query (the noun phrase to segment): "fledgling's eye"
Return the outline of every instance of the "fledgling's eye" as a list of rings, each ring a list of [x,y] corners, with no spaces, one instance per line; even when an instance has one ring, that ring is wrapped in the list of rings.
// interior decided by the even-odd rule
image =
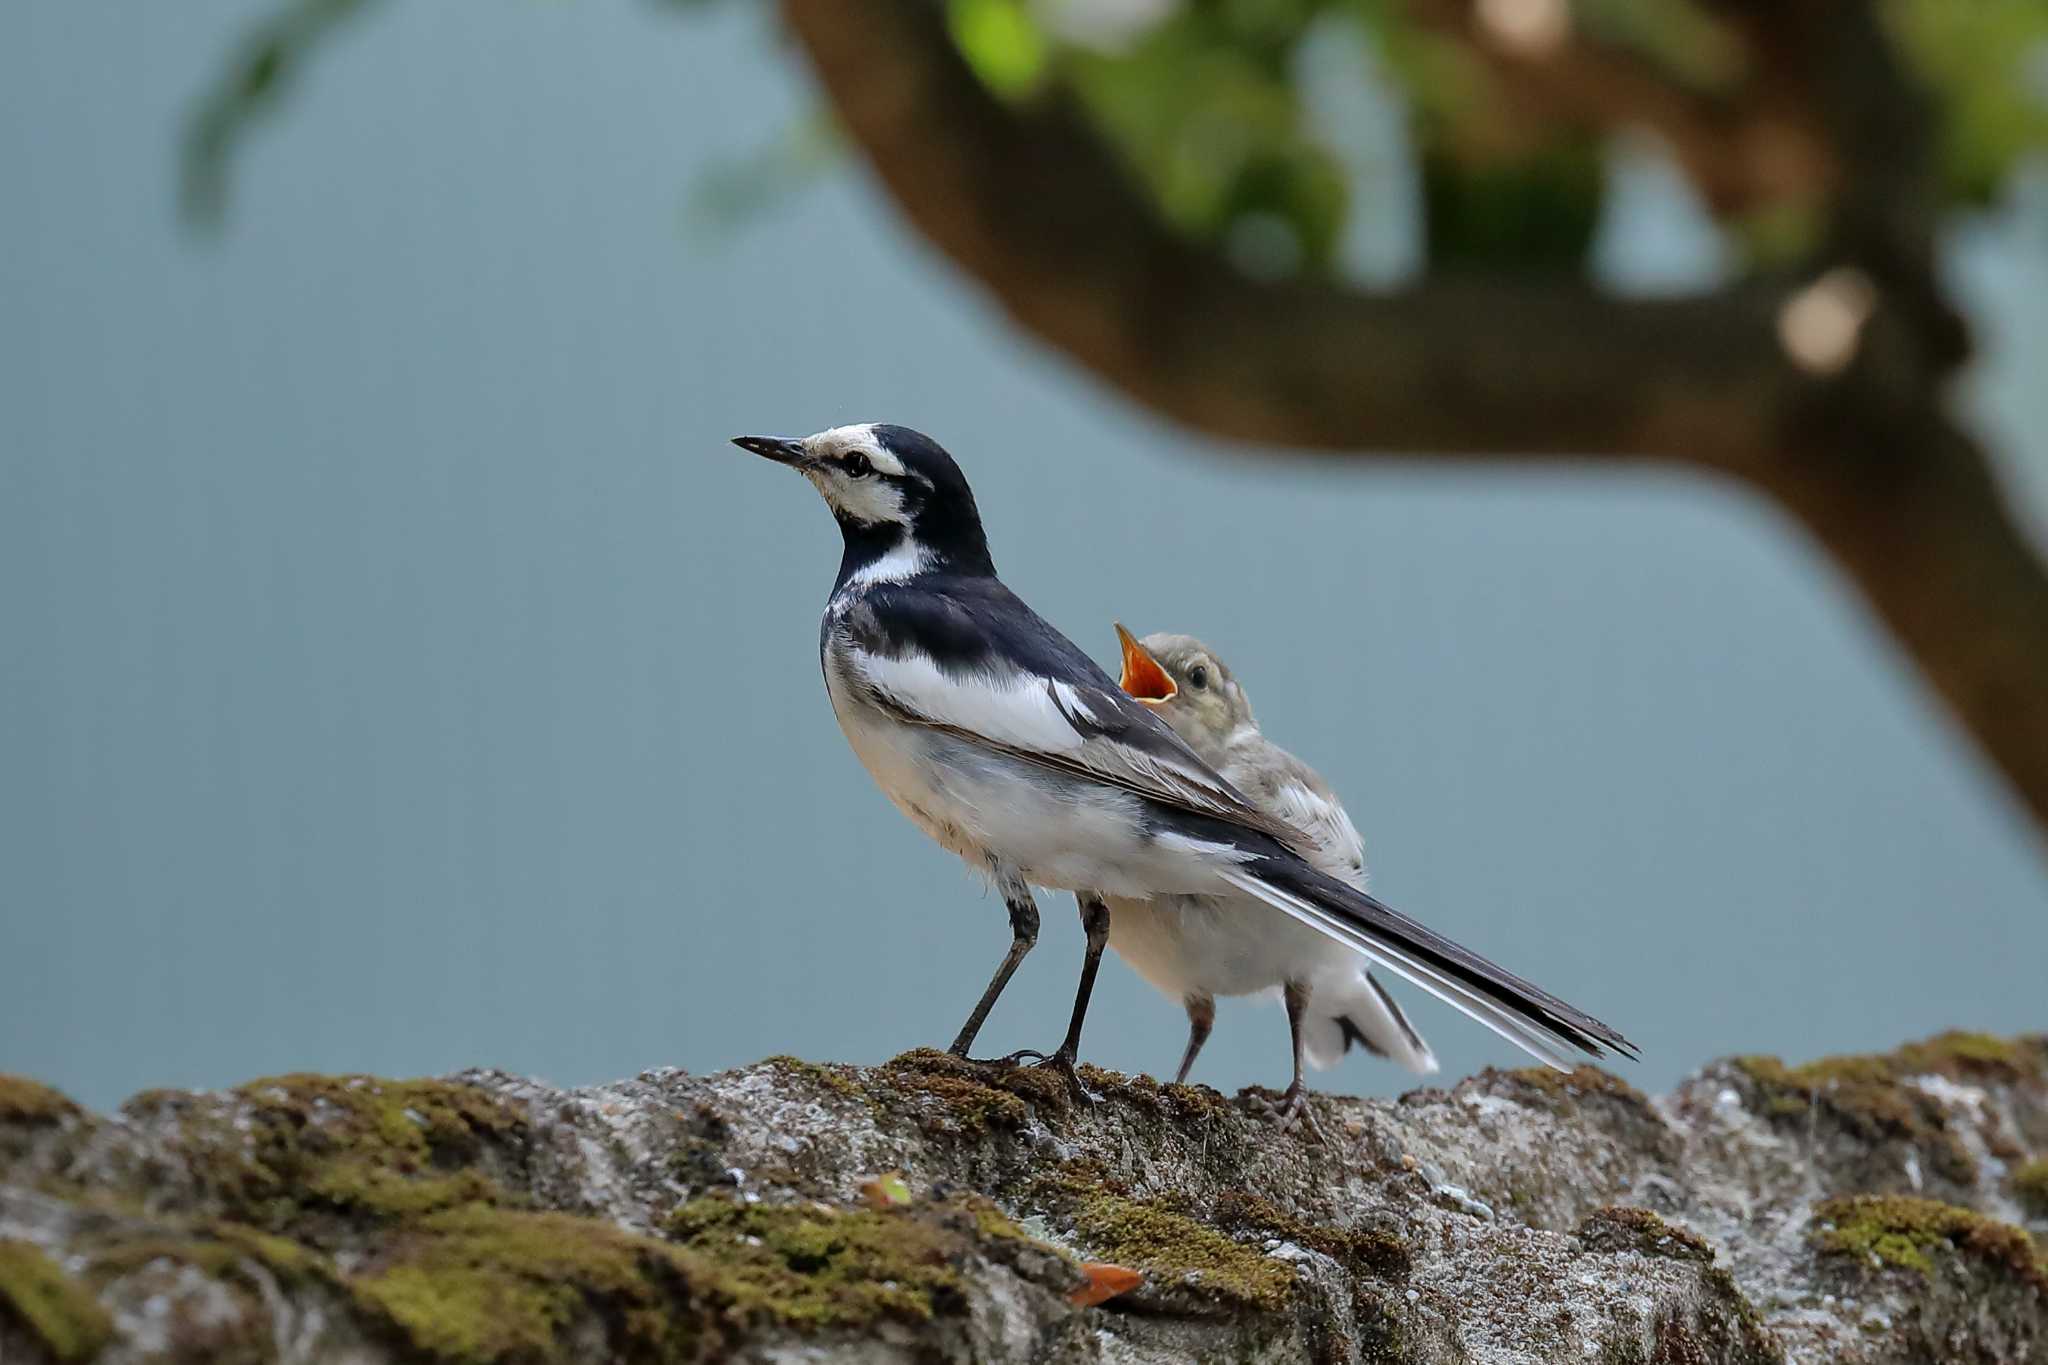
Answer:
[[[855,452],[845,460],[845,471],[850,478],[864,478],[872,472],[872,466],[868,457],[863,453]]]
[[[1189,678],[1190,686],[1196,690],[1205,690],[1208,682],[1208,671],[1205,665],[1196,665],[1190,672]]]

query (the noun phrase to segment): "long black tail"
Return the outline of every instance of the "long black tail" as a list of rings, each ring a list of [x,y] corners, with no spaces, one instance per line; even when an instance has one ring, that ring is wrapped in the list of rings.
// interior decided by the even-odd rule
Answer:
[[[1318,871],[1298,859],[1284,856],[1257,858],[1224,872],[1225,878],[1241,890],[1358,951],[1497,1032],[1552,1067],[1569,1072],[1577,1062],[1574,1050],[1598,1058],[1607,1047],[1633,1058],[1638,1051],[1619,1031],[1436,933],[1367,894]]]

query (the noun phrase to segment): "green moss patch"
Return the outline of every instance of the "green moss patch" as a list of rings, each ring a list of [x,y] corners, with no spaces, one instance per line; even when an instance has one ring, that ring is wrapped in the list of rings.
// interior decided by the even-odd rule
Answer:
[[[1077,1071],[1088,1088],[1110,1100],[1126,1102],[1172,1123],[1221,1118],[1231,1113],[1231,1105],[1220,1093],[1207,1087],[1162,1083],[1146,1075],[1130,1076],[1083,1063]]]
[[[1554,1102],[1575,1101],[1591,1096],[1604,1097],[1621,1101],[1637,1108],[1649,1109],[1649,1101],[1642,1093],[1619,1078],[1597,1067],[1583,1065],[1567,1074],[1547,1067],[1532,1067],[1489,1073],[1507,1079]]]
[[[1076,1235],[1101,1259],[1139,1270],[1156,1281],[1190,1284],[1202,1292],[1242,1306],[1273,1312],[1284,1307],[1295,1280],[1292,1268],[1158,1203],[1102,1194],[1083,1202],[1072,1214]]]
[[[1976,1178],[1976,1163],[1957,1135],[1949,1131],[1944,1107],[1920,1089],[1905,1083],[1909,1078],[1930,1074],[1979,1083],[2017,1081],[2041,1075],[2041,1054],[2029,1039],[2011,1042],[1981,1034],[1949,1033],[1884,1054],[1829,1057],[1794,1067],[1770,1056],[1739,1057],[1733,1063],[1754,1088],[1757,1112],[1785,1126],[1805,1123],[1818,1112],[1868,1143],[1903,1140],[1925,1150],[1936,1174],[1965,1185]]]
[[[2048,1160],[2037,1160],[2017,1166],[2010,1174],[2010,1186],[2015,1199],[2029,1216],[2037,1218],[2048,1218]]]
[[[1328,1256],[1353,1274],[1384,1280],[1404,1281],[1412,1271],[1412,1252],[1405,1241],[1393,1233],[1371,1228],[1342,1228],[1312,1223],[1247,1192],[1231,1191],[1220,1196],[1208,1210],[1209,1221],[1225,1231],[1242,1236],[1280,1238]]]
[[[993,1130],[1022,1128],[1029,1120],[1033,1108],[1054,1114],[1066,1112],[1072,1102],[1063,1080],[1052,1071],[1026,1066],[1008,1067],[972,1062],[932,1049],[917,1049],[894,1058],[884,1069],[889,1088],[901,1095],[936,1100],[937,1128],[978,1137]]]
[[[1829,1199],[1815,1206],[1811,1241],[1822,1254],[1848,1258],[1869,1267],[1873,1258],[1884,1267],[1912,1270],[1925,1277],[1934,1273],[1937,1253],[1953,1251],[2048,1294],[2048,1272],[2027,1235],[2017,1228],[1957,1206],[1912,1196],[1884,1195]]]
[[[861,1328],[886,1318],[916,1323],[965,1308],[960,1266],[981,1231],[979,1219],[943,1205],[884,1210],[838,1210],[820,1206],[770,1206],[710,1197],[685,1203],[668,1222],[669,1235],[713,1267],[728,1312],[743,1318],[762,1318],[803,1330]],[[1014,1233],[1005,1220],[990,1225]]]
[[[1700,1237],[1689,1230],[1669,1224],[1649,1209],[1626,1206],[1607,1206],[1594,1211],[1581,1220],[1574,1234],[1590,1250],[1602,1252],[1635,1252],[1648,1256],[1710,1264],[1714,1258],[1713,1249]]]
[[[506,1202],[507,1196],[483,1165],[493,1149],[517,1150],[525,1133],[525,1118],[476,1087],[442,1081],[289,1075],[249,1083],[230,1093],[224,1107],[206,1098],[165,1094],[131,1101],[131,1113],[165,1104],[196,1110],[178,1116],[191,1168],[232,1217],[274,1231],[290,1230],[319,1236],[321,1219],[403,1220],[473,1202]]]
[[[392,1325],[418,1352],[452,1365],[566,1361],[579,1358],[570,1330],[588,1322],[602,1326],[607,1359],[656,1360],[695,1358],[702,1343],[702,1318],[680,1310],[691,1302],[691,1264],[670,1247],[596,1219],[473,1207],[430,1215],[394,1243],[389,1253],[349,1282],[357,1303]]]
[[[55,1089],[29,1078],[8,1074],[0,1074],[0,1125],[40,1126],[56,1124],[83,1113],[79,1106]]]
[[[1090,1256],[1144,1272],[1148,1279],[1161,1286],[1183,1285],[1230,1307],[1272,1312],[1285,1307],[1295,1282],[1294,1268],[1181,1212],[1166,1201],[1139,1199],[1088,1162],[1071,1162],[1031,1185],[1031,1198],[1067,1223]]]
[[[868,1097],[851,1075],[852,1067],[834,1067],[806,1061],[787,1054],[778,1054],[763,1059],[761,1065],[768,1067],[787,1077],[813,1084],[840,1098],[862,1101]]]
[[[346,1282],[356,1301],[428,1358],[451,1365],[516,1365],[589,1360],[600,1336],[602,1358],[629,1361],[721,1361],[738,1342],[773,1327],[800,1333],[862,1332],[888,1320],[911,1327],[967,1311],[963,1274],[975,1253],[1013,1265],[1035,1257],[1050,1275],[1058,1255],[1024,1235],[987,1200],[971,1195],[883,1210],[759,1204],[709,1195],[683,1204],[664,1223],[665,1240],[632,1233],[600,1219],[474,1206],[430,1214],[395,1237],[387,1251]]]
[[[190,1266],[215,1279],[260,1287],[249,1271],[250,1265],[259,1266],[281,1283],[289,1285],[335,1275],[326,1257],[287,1239],[239,1224],[215,1222],[157,1236],[130,1237],[89,1254],[89,1279],[103,1284],[166,1258]]]
[[[40,1249],[27,1242],[0,1240],[0,1312],[14,1319],[59,1362],[86,1361],[96,1354],[112,1336],[112,1323],[93,1295]]]

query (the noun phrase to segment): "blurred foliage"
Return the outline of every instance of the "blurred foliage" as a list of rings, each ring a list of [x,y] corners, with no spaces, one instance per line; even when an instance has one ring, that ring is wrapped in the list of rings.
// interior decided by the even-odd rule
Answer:
[[[821,114],[791,125],[767,144],[752,151],[716,161],[696,174],[691,185],[685,212],[685,227],[691,237],[706,244],[725,240],[822,178],[840,163],[842,143],[832,122]]]
[[[1357,44],[1402,99],[1433,262],[1565,269],[1584,259],[1600,217],[1604,182],[1603,131],[1534,116],[1500,86],[1501,70],[1456,30],[1463,0],[929,0],[944,5],[951,38],[990,91],[1023,107],[1058,98],[1077,105],[1147,189],[1162,216],[1191,238],[1218,245],[1258,274],[1315,273],[1330,269],[1354,195],[1374,193],[1334,150],[1305,98],[1302,56],[1310,44]],[[1944,108],[1945,192],[1955,206],[1993,200],[2021,160],[2048,148],[2048,0],[1878,0],[1908,59]],[[269,113],[318,42],[378,0],[288,0],[248,38],[190,121],[184,173],[186,207],[202,221],[220,212],[231,156],[243,134]],[[1739,110],[1753,82],[1741,43],[1697,0],[1570,0],[1569,33],[1622,55],[1674,88]],[[694,187],[688,216],[696,229],[727,233],[811,181],[836,153],[822,118],[709,168]],[[1816,202],[1790,195],[1749,205],[1723,226],[1751,261],[1773,261],[1806,250],[1818,229]],[[652,0],[662,8],[694,12],[712,0]]]
[[[1890,0],[1885,9],[1893,30],[1923,79],[1944,102],[1944,162],[1949,192],[1966,203],[1992,200],[2020,157],[2048,146],[2048,0]]]
[[[292,0],[250,32],[214,87],[200,102],[188,124],[182,170],[182,200],[188,219],[203,224],[216,224],[224,211],[228,189],[228,174],[237,144],[255,124],[274,113],[304,65],[335,28],[375,6],[380,0]]]
[[[1150,191],[1163,215],[1191,237],[1233,245],[1243,226],[1284,227],[1293,249],[1265,253],[1312,271],[1328,266],[1352,195],[1372,189],[1354,184],[1304,106],[1298,59],[1307,42],[1361,42],[1404,99],[1431,260],[1438,263],[1570,267],[1588,252],[1600,217],[1605,172],[1599,131],[1534,117],[1502,90],[1498,70],[1443,18],[1458,7],[1417,0],[1098,0],[1086,32],[1066,22],[1074,11],[1056,0],[950,0],[956,42],[994,93],[1024,103],[1064,93],[1075,98]],[[2022,157],[2048,149],[2048,0],[1879,0],[1910,62],[1945,110],[1945,190],[1956,205],[1993,199]],[[1615,50],[1678,90],[1740,107],[1752,78],[1740,41],[1695,0],[1572,0],[1568,28],[1578,38]],[[1807,249],[1819,228],[1813,199],[1790,197],[1750,205],[1725,225],[1739,250],[1754,261],[1774,261]]]

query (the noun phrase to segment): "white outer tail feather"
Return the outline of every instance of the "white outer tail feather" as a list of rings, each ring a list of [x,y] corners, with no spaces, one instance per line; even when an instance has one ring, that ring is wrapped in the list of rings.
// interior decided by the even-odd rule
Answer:
[[[1343,1060],[1348,1041],[1342,1020],[1347,1020],[1383,1057],[1413,1074],[1421,1076],[1435,1074],[1441,1067],[1426,1042],[1390,1010],[1380,990],[1361,967],[1347,975],[1334,974],[1314,980],[1304,1032],[1304,1058],[1311,1067],[1323,1071]]]
[[[1304,898],[1266,883],[1251,873],[1234,867],[1218,869],[1218,875],[1232,886],[1362,954],[1507,1039],[1553,1069],[1569,1074],[1579,1063],[1579,1050],[1569,1039],[1477,993],[1459,981]]]

